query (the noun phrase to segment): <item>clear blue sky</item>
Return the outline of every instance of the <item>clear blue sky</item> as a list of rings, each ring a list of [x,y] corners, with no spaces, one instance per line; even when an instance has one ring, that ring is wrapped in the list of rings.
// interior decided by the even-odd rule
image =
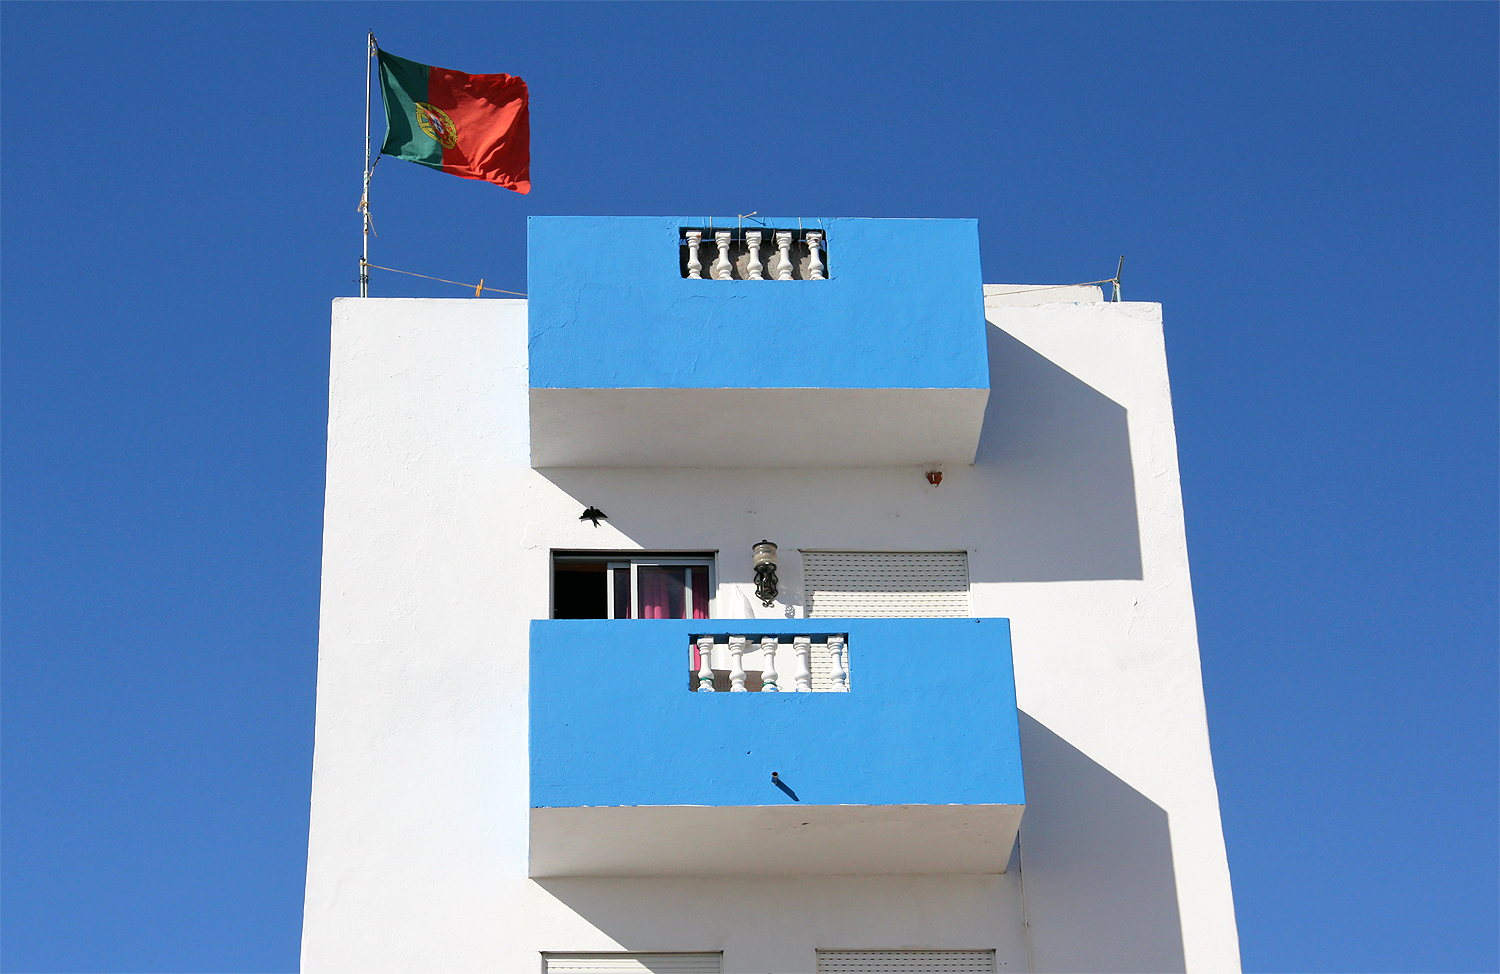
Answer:
[[[312,748],[330,298],[355,293],[366,28],[395,54],[460,70],[521,74],[532,88],[534,192],[526,197],[390,159],[375,172],[376,262],[524,292],[524,218],[529,214],[779,213],[979,218],[987,282],[1064,283],[1108,278],[1125,253],[1124,296],[1164,303],[1208,706],[1245,962],[1251,971],[1468,971],[1497,969],[1497,117],[1496,4],[773,5],[5,4],[0,42],[3,277],[3,916],[0,963],[6,971],[285,971],[297,966]],[[373,295],[462,295],[453,288],[375,273]]]

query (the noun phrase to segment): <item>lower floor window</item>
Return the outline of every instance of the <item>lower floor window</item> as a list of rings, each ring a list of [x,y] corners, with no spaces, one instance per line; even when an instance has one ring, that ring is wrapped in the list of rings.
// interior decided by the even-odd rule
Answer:
[[[995,950],[818,950],[817,955],[817,971],[821,974],[931,974],[992,974],[997,971]]]
[[[543,967],[545,974],[638,974],[722,974],[722,954],[717,952],[680,953],[666,952],[585,952],[581,953],[543,953]]]
[[[818,974],[955,974],[993,974],[997,971],[995,950],[818,950],[816,954]],[[543,954],[544,974],[721,974],[724,965],[721,952],[549,952]]]

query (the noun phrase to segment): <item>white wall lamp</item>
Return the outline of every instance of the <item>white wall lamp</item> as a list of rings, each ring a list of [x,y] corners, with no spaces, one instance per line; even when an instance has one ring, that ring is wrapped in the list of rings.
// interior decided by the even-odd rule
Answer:
[[[753,546],[754,557],[755,593],[765,607],[769,607],[773,605],[778,593],[778,585],[776,556],[777,546],[767,540],[763,540]]]

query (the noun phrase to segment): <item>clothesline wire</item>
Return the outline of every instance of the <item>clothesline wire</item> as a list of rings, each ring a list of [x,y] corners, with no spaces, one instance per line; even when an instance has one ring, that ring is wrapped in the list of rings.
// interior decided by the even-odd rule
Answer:
[[[1099,281],[1089,282],[1084,282],[1079,284],[1059,285],[1046,286],[1021,289],[1003,292],[1005,294],[1027,293],[1036,291],[1097,285],[1109,283],[1114,283],[1116,279],[1112,278]]]
[[[467,288],[474,288],[477,296],[480,291],[489,291],[497,293],[526,297],[525,293],[487,287],[483,284],[483,280],[477,285],[454,281],[387,267],[366,262],[365,267],[373,269],[377,269],[460,286]]]
[[[493,288],[483,285],[482,278],[479,285],[469,284],[387,267],[367,262],[365,267],[407,275],[468,288],[474,288],[477,294],[483,291],[526,297],[525,293]],[[1055,285],[1021,289],[1003,292],[1007,294],[1029,293],[1038,291],[1098,285],[1114,282],[1114,278],[1066,285]]]

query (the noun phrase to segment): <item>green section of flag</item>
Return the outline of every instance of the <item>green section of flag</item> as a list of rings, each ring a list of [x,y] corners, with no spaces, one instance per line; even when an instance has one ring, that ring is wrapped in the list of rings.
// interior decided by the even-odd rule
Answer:
[[[443,149],[441,144],[423,131],[417,121],[417,103],[429,101],[429,66],[379,51],[380,76],[387,126],[387,135],[381,153],[441,169],[443,162]]]

